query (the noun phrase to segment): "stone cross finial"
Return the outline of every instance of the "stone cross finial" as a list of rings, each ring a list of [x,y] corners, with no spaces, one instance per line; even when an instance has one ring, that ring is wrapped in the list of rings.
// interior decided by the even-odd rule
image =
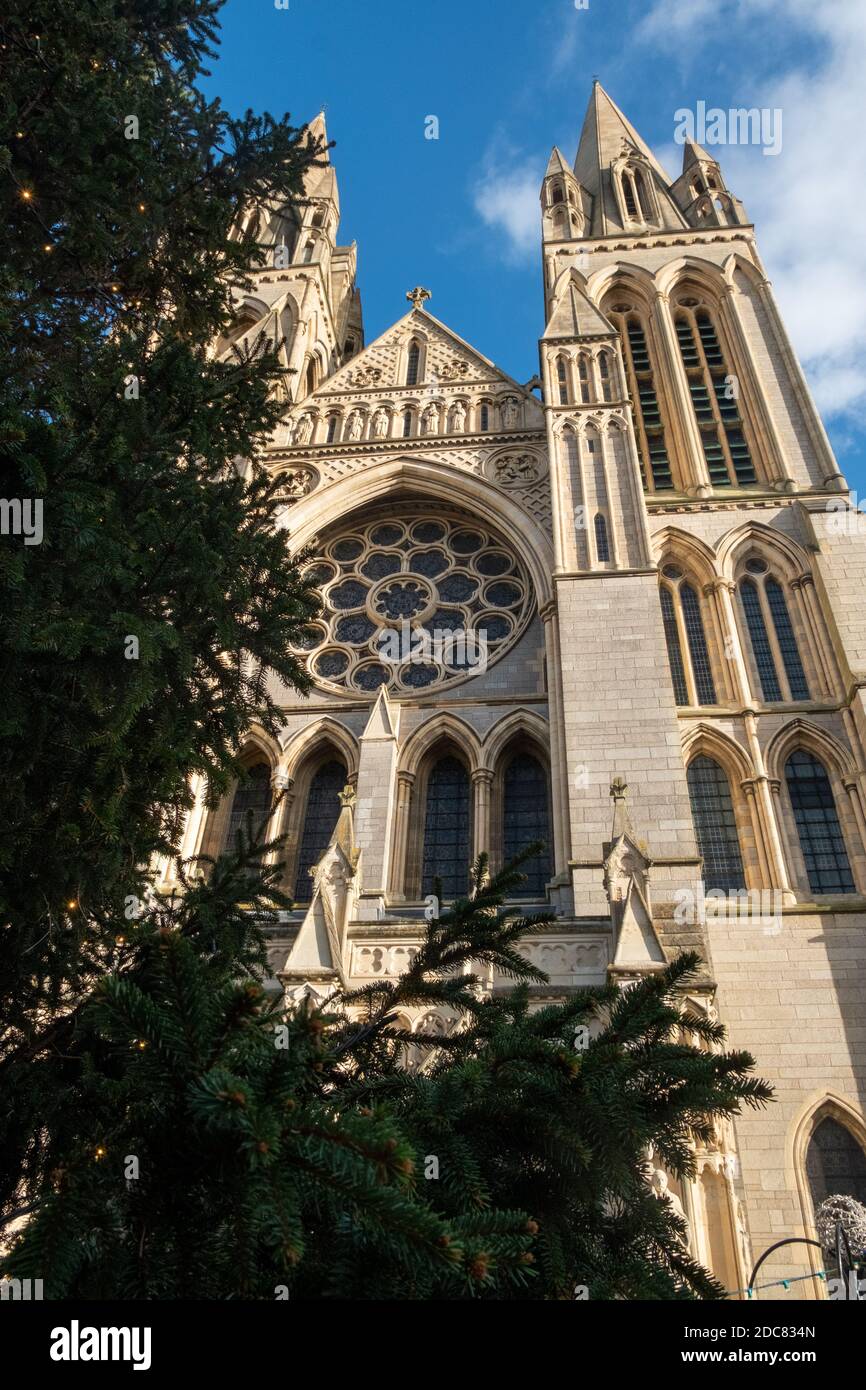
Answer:
[[[617,776],[613,780],[610,787],[610,795],[616,801],[621,801],[625,800],[629,786],[621,776]]]
[[[419,309],[423,307],[424,303],[432,297],[430,291],[421,286],[417,286],[406,293],[406,298],[412,302],[414,309]]]
[[[338,797],[341,807],[349,807],[354,808],[356,796],[354,787],[350,784],[346,784],[342,791],[338,795]]]

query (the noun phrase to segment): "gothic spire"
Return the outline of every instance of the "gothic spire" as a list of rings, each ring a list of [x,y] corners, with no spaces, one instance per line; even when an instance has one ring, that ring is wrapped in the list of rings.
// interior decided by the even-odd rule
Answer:
[[[324,107],[306,127],[310,139],[327,147],[328,139]],[[324,160],[330,162],[329,152],[325,149],[320,157]]]
[[[688,224],[671,196],[668,177],[648,146],[596,78],[587,109],[574,168],[576,178],[592,199],[592,223],[587,235],[598,237],[653,226],[666,230],[679,229]],[[631,176],[623,181],[623,171]]]

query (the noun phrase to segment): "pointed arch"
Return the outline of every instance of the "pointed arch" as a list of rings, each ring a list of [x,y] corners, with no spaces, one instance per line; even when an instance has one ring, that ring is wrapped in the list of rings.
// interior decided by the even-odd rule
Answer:
[[[602,306],[614,293],[628,292],[640,299],[642,307],[649,313],[657,292],[655,275],[644,267],[616,262],[592,273],[585,281],[588,292],[604,313]]]
[[[701,586],[713,583],[721,576],[716,553],[702,539],[676,526],[669,525],[653,535],[653,553],[656,564],[661,567],[665,562],[679,562]]]
[[[809,901],[815,894],[866,893],[866,863],[864,857],[866,826],[852,753],[833,735],[810,719],[796,718],[787,722],[771,740],[764,757],[778,800],[791,881],[798,885],[800,896]]]
[[[492,868],[494,872],[529,843],[540,841],[545,846],[524,865],[527,882],[517,890],[515,896],[543,898],[554,860],[550,743],[550,731],[547,722],[534,711],[521,707],[497,722],[486,735],[483,746],[487,782],[490,787],[489,823],[486,829]]]
[[[427,360],[429,345],[429,334],[425,327],[413,318],[411,322],[407,322],[405,335],[400,342],[398,356],[396,381],[403,385],[416,386],[426,380]],[[412,349],[417,348],[417,358]]]
[[[749,259],[738,252],[734,252],[725,259],[722,270],[726,284],[733,288],[735,284],[735,278],[738,271],[743,273],[754,289],[767,289],[770,283],[764,273]]]
[[[786,762],[791,753],[800,749],[813,753],[828,771],[832,770],[842,782],[856,779],[856,768],[852,753],[837,738],[815,722],[806,718],[796,717],[785,723],[772,737],[765,752],[765,759],[769,776],[775,779],[784,779]]]
[[[525,707],[520,707],[495,723],[485,734],[482,745],[480,766],[492,772],[506,747],[516,737],[522,737],[533,743],[545,759],[550,758],[550,728],[548,722],[540,715]]]
[[[235,848],[228,843],[236,799],[239,792],[244,800],[244,808],[256,811],[256,820],[261,818],[258,812],[265,813],[266,803],[272,796],[273,777],[278,768],[280,749],[275,739],[260,726],[254,725],[246,734],[237,752],[238,760],[246,774],[260,766],[267,769],[267,777],[259,779],[259,795],[255,794],[250,781],[235,780],[219,802],[206,812],[198,852],[203,855],[217,857],[226,850]]]
[[[405,742],[400,753],[397,771],[417,775],[422,762],[437,743],[449,741],[458,748],[466,760],[469,771],[473,772],[482,766],[482,753],[481,744],[477,734],[465,720],[449,712],[443,712],[432,716],[415,729]]]
[[[673,260],[660,269],[655,278],[655,286],[657,291],[669,297],[689,282],[710,296],[717,308],[726,289],[725,275],[721,267],[715,262],[690,254]]]
[[[359,747],[356,738],[345,726],[328,714],[319,718],[298,733],[289,736],[282,751],[279,770],[290,780],[294,780],[302,763],[313,753],[330,746],[344,756],[349,781],[357,777],[359,756]]]
[[[468,867],[475,851],[475,782],[480,763],[481,746],[477,734],[463,719],[445,711],[426,720],[409,737],[400,751],[397,772],[398,781],[406,789],[405,832],[399,851],[395,849],[394,880],[396,891],[411,901],[433,891],[429,883],[436,870],[432,860],[439,854],[443,860],[443,881],[448,897],[468,891]],[[447,809],[449,798],[454,804],[450,820]]]
[[[743,882],[726,886],[753,889],[769,888],[773,885],[765,879],[765,871],[758,848],[765,839],[760,807],[754,794],[755,772],[749,752],[730,735],[701,719],[684,734],[682,746],[691,801],[693,793],[689,772],[698,759],[707,759],[721,769],[727,781],[735,828],[739,865],[744,875]],[[701,828],[698,824],[693,803],[692,810],[699,845],[701,841]],[[729,855],[729,868],[735,864],[736,856]],[[713,828],[710,835],[718,841],[719,833]]]
[[[552,576],[555,567],[551,540],[517,502],[482,476],[462,472],[438,460],[421,454],[408,458],[387,459],[377,463],[367,462],[362,472],[351,474],[298,500],[290,510],[292,550],[299,550],[312,543],[324,528],[377,500],[393,496],[398,489],[423,499],[432,497],[451,505],[458,505],[485,520],[508,538],[531,577],[539,609],[552,598]]]
[[[813,582],[809,557],[794,539],[761,523],[749,523],[724,536],[717,550],[719,565],[727,581],[737,586],[738,600],[735,609],[741,633],[743,651],[756,698],[772,703],[799,701],[839,693],[838,667],[820,615],[816,616],[807,589]]]
[[[687,765],[697,756],[707,756],[720,764],[734,783],[740,784],[755,777],[755,771],[748,751],[729,734],[703,720],[699,720],[689,728],[683,737],[682,744],[684,758]]]
[[[716,568],[712,552],[698,539],[674,527],[668,527],[656,540],[662,614],[676,701],[678,705],[714,705],[732,695],[730,673],[722,656],[726,642],[716,606],[707,591],[716,581]]]
[[[809,1147],[820,1125],[826,1120],[832,1120],[846,1129],[866,1156],[866,1119],[861,1106],[834,1090],[813,1093],[790,1125],[786,1159],[789,1180],[793,1177],[799,1196],[805,1236],[815,1239],[817,1234],[815,1228],[815,1210],[807,1166]],[[814,1272],[824,1267],[822,1253],[813,1247],[808,1252]]]
[[[807,554],[798,542],[783,532],[762,522],[748,521],[735,527],[721,538],[716,547],[717,562],[721,576],[733,582],[738,576],[738,568],[748,558],[750,552],[762,554],[788,582],[812,574]]]
[[[338,783],[354,782],[357,778],[359,749],[355,737],[338,721],[326,714],[286,740],[281,767],[288,789],[284,805],[281,831],[286,837],[281,856],[285,864],[283,887],[300,899],[306,900],[310,884],[307,869],[323,850],[335,823],[338,812],[337,794],[342,788]]]
[[[253,724],[247,732],[239,749],[239,758],[245,764],[254,759],[261,757],[269,764],[272,773],[278,770],[282,751],[279,742],[267,731],[261,725]]]

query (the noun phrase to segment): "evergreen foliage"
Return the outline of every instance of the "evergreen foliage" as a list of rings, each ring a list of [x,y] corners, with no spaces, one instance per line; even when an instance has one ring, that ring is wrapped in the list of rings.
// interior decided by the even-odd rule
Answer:
[[[650,1194],[641,1167],[648,1143],[673,1173],[689,1172],[690,1142],[716,1117],[767,1099],[746,1055],[719,1053],[722,1030],[678,1015],[678,991],[696,962],[688,957],[624,993],[603,989],[536,1010],[531,990],[544,981],[516,945],[544,925],[502,911],[516,868],[491,880],[479,860],[473,896],[432,924],[406,975],[284,1018],[265,984],[268,915],[286,905],[272,851],[248,822],[232,855],[184,867],[177,898],[155,898],[148,866],[174,849],[195,773],[217,800],[239,774],[235,752],[252,723],[275,730],[280,686],[306,687],[290,646],[316,609],[275,523],[275,491],[256,459],[285,407],[285,367],[273,336],[218,360],[209,348],[231,325],[235,290],[272,249],[231,235],[243,206],[283,207],[301,196],[303,172],[322,152],[286,118],[230,117],[196,87],[215,41],[220,0],[7,0],[0,24],[0,188],[7,229],[0,252],[0,494],[43,504],[41,544],[7,533],[0,542],[2,803],[0,807],[0,1223],[28,1216],[6,1263],[10,1273],[44,1279],[48,1297],[315,1298],[571,1298],[580,1284],[595,1298],[714,1296],[718,1287],[685,1256],[673,1208]],[[399,1023],[402,1008],[444,1009],[452,1031],[409,1036]],[[516,987],[486,997],[488,972]],[[677,1041],[683,1021],[708,1048]],[[573,1045],[581,1024],[594,1026],[587,1049]]]
[[[284,206],[301,196],[303,171],[322,153],[303,130],[269,116],[234,119],[196,88],[216,36],[217,0],[7,0],[0,23],[0,190],[6,227],[0,259],[0,496],[42,504],[42,543],[5,533],[0,541],[0,664],[4,675],[0,715],[0,1152],[0,1204],[13,1200],[22,1154],[52,1097],[34,1093],[30,1060],[62,1052],[63,1022],[110,964],[125,902],[144,893],[152,857],[170,851],[189,800],[189,777],[201,773],[215,799],[238,775],[234,754],[251,722],[272,728],[280,682],[306,688],[289,646],[317,605],[289,558],[286,532],[274,527],[275,487],[255,459],[285,407],[285,368],[272,338],[217,361],[208,348],[232,320],[233,292],[273,249],[232,236],[242,206]]]
[[[629,989],[590,989],[564,1003],[531,1008],[531,989],[546,980],[516,946],[548,923],[507,912],[501,904],[520,876],[513,865],[489,882],[483,857],[475,866],[475,893],[428,927],[425,941],[404,976],[348,993],[337,988],[321,1009],[309,1003],[288,1017],[262,986],[263,940],[238,904],[249,897],[249,862],[267,851],[244,844],[174,906],[163,904],[136,926],[126,947],[133,965],[102,980],[79,1024],[67,1074],[73,1096],[32,1174],[38,1207],[8,1264],[17,1277],[43,1277],[49,1296],[161,1298],[570,1299],[582,1285],[591,1299],[716,1297],[723,1291],[684,1251],[682,1222],[668,1201],[653,1196],[644,1174],[647,1145],[674,1174],[692,1173],[691,1138],[709,1135],[710,1121],[769,1098],[747,1055],[720,1052],[723,1029],[682,1010],[677,996],[697,961],[689,956]],[[408,1033],[399,1021],[406,1006],[436,1009],[456,1023],[448,1033]],[[516,985],[489,998],[482,982],[491,969]],[[593,1034],[584,1048],[581,1025]]]

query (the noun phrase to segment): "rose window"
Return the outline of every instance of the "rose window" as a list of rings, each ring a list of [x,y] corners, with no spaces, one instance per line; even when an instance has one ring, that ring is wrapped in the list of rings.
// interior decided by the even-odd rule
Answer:
[[[304,571],[321,594],[323,612],[308,628],[296,650],[318,683],[349,693],[373,693],[384,684],[396,693],[419,692],[478,673],[498,659],[524,630],[532,611],[531,585],[513,549],[488,530],[453,518],[431,518],[429,513],[361,525],[325,542],[321,556]]]

